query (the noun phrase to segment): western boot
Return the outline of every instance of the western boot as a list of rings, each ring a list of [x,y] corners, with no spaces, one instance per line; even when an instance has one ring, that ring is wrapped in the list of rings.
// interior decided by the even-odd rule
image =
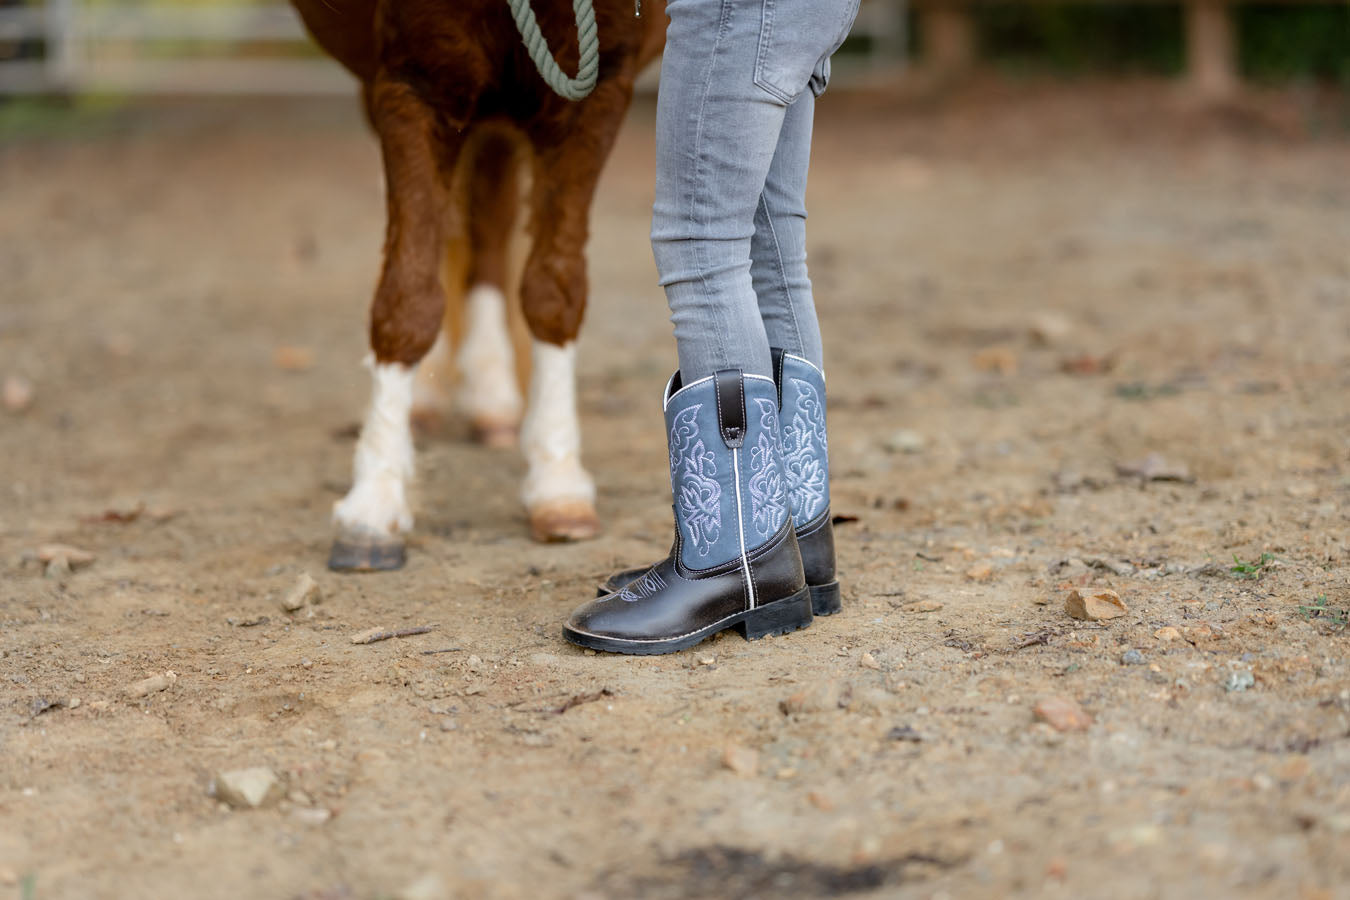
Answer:
[[[791,517],[780,448],[777,388],[771,379],[726,369],[685,386],[678,371],[667,385],[664,402],[675,518],[674,544],[668,558],[576,610],[562,628],[565,639],[591,649],[634,654],[659,654],[685,649],[723,630],[735,627],[749,640],[809,626],[813,614]]]
[[[803,564],[805,580],[810,590],[814,616],[832,615],[841,609],[840,589],[837,581],[829,489],[828,445],[825,418],[825,387],[823,373],[804,358],[773,348],[772,353],[775,386],[782,424],[782,455],[790,510]],[[617,572],[599,586],[597,596],[617,591],[645,574],[646,567]]]

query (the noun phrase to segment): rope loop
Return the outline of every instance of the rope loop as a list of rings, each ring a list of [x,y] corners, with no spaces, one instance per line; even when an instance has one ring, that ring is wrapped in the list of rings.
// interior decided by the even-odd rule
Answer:
[[[598,33],[592,0],[572,0],[577,28],[580,53],[578,72],[575,78],[570,78],[564,73],[551,52],[541,31],[529,0],[508,0],[512,16],[529,55],[541,77],[552,90],[567,100],[578,101],[588,97],[597,83],[599,62],[599,48]]]

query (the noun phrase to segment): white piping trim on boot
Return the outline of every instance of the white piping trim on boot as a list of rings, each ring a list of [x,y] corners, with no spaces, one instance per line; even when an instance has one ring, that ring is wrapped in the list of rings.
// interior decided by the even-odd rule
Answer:
[[[756,605],[756,596],[746,547],[739,466],[739,449],[735,448],[733,452],[733,472],[735,480],[740,553],[742,566],[746,580],[746,587],[749,598],[749,608],[754,609]]]

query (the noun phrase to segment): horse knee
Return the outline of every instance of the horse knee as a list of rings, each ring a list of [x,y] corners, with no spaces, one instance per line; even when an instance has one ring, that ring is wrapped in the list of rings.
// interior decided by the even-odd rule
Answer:
[[[585,309],[587,289],[587,280],[584,265],[580,260],[549,259],[537,256],[530,259],[523,274],[520,291],[524,317],[534,338],[545,343],[561,346],[575,340],[579,332]]]

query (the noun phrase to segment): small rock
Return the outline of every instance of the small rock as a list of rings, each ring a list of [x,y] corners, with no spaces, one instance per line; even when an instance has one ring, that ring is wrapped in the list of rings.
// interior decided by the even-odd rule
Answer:
[[[282,609],[288,612],[296,612],[307,604],[318,604],[321,598],[320,587],[308,572],[302,572],[293,586],[282,598],[280,602]]]
[[[716,657],[711,655],[705,655],[698,658],[699,664],[703,666],[710,666],[714,665],[716,661]]]
[[[1018,368],[1018,361],[1016,353],[1010,347],[994,346],[978,351],[973,358],[973,363],[976,369],[983,372],[995,372],[1001,375],[1012,375],[1016,373]]]
[[[976,581],[986,581],[993,577],[994,570],[992,565],[985,563],[974,566],[965,573],[968,579]]]
[[[274,355],[274,365],[283,371],[300,372],[306,371],[314,366],[315,356],[314,351],[306,347],[284,345],[276,348]]]
[[[397,891],[393,896],[395,900],[444,900],[450,896],[440,877],[434,874],[428,874]]]
[[[922,742],[923,738],[921,734],[915,730],[912,726],[906,725],[891,728],[886,735],[887,740],[917,743]]]
[[[1059,732],[1082,731],[1088,729],[1094,720],[1074,700],[1061,696],[1045,698],[1034,706],[1033,713],[1036,719],[1046,723]]]
[[[1045,346],[1050,346],[1063,342],[1073,331],[1072,324],[1068,318],[1059,313],[1051,311],[1043,311],[1032,315],[1028,330],[1029,336],[1034,343]]]
[[[290,811],[290,818],[305,825],[317,827],[323,825],[332,818],[332,811],[323,807],[298,807]]]
[[[759,766],[759,755],[757,751],[737,744],[729,744],[725,749],[722,761],[724,767],[743,777],[752,777],[757,774]]]
[[[904,611],[908,612],[923,613],[938,611],[942,609],[944,605],[942,602],[928,599],[909,604],[903,607]]]
[[[1183,463],[1170,461],[1157,452],[1149,454],[1141,460],[1116,465],[1117,473],[1124,477],[1134,477],[1144,481],[1166,481],[1189,482],[1193,480],[1187,466]]]
[[[288,792],[286,796],[289,801],[299,806],[309,806],[313,805],[312,798],[303,790],[296,788]]]
[[[881,665],[870,652],[864,652],[859,660],[860,667],[876,670],[881,670]]]
[[[1173,642],[1181,639],[1181,633],[1176,627],[1170,626],[1164,626],[1154,632],[1154,637],[1159,640],[1165,642]]]
[[[827,812],[832,811],[835,807],[833,800],[825,794],[819,791],[812,791],[807,794],[808,802],[818,809]]]
[[[66,702],[67,709],[76,709],[80,707],[83,701],[78,697],[71,697]]]
[[[836,710],[847,704],[841,703],[845,693],[838,682],[822,681],[814,683],[809,687],[790,695],[779,703],[780,711],[787,715],[819,712]]]
[[[45,565],[45,574],[49,577],[61,577],[79,568],[92,564],[96,558],[95,554],[69,545],[61,544],[49,544],[38,547],[37,559]]]
[[[166,690],[174,684],[178,677],[174,671],[168,671],[162,674],[155,675],[127,686],[125,690],[128,697],[135,699]]]
[[[1129,611],[1115,590],[1105,589],[1085,595],[1077,590],[1071,591],[1065,601],[1065,611],[1071,618],[1093,621],[1107,620],[1123,616]]]
[[[1224,684],[1225,690],[1229,692],[1244,692],[1255,685],[1254,674],[1248,670],[1239,670],[1231,673]]]
[[[20,413],[29,406],[33,397],[33,388],[31,382],[19,375],[9,375],[4,380],[2,392],[0,392],[5,408],[12,413]]]
[[[1138,649],[1131,649],[1122,653],[1120,662],[1124,665],[1142,665],[1145,661],[1143,654]]]
[[[218,772],[214,780],[214,796],[236,809],[252,809],[271,805],[279,801],[285,794],[285,788],[280,778],[270,769],[265,766]]]
[[[885,441],[883,446],[888,452],[914,455],[920,453],[926,448],[926,438],[920,433],[911,429],[899,429],[891,434]]]

